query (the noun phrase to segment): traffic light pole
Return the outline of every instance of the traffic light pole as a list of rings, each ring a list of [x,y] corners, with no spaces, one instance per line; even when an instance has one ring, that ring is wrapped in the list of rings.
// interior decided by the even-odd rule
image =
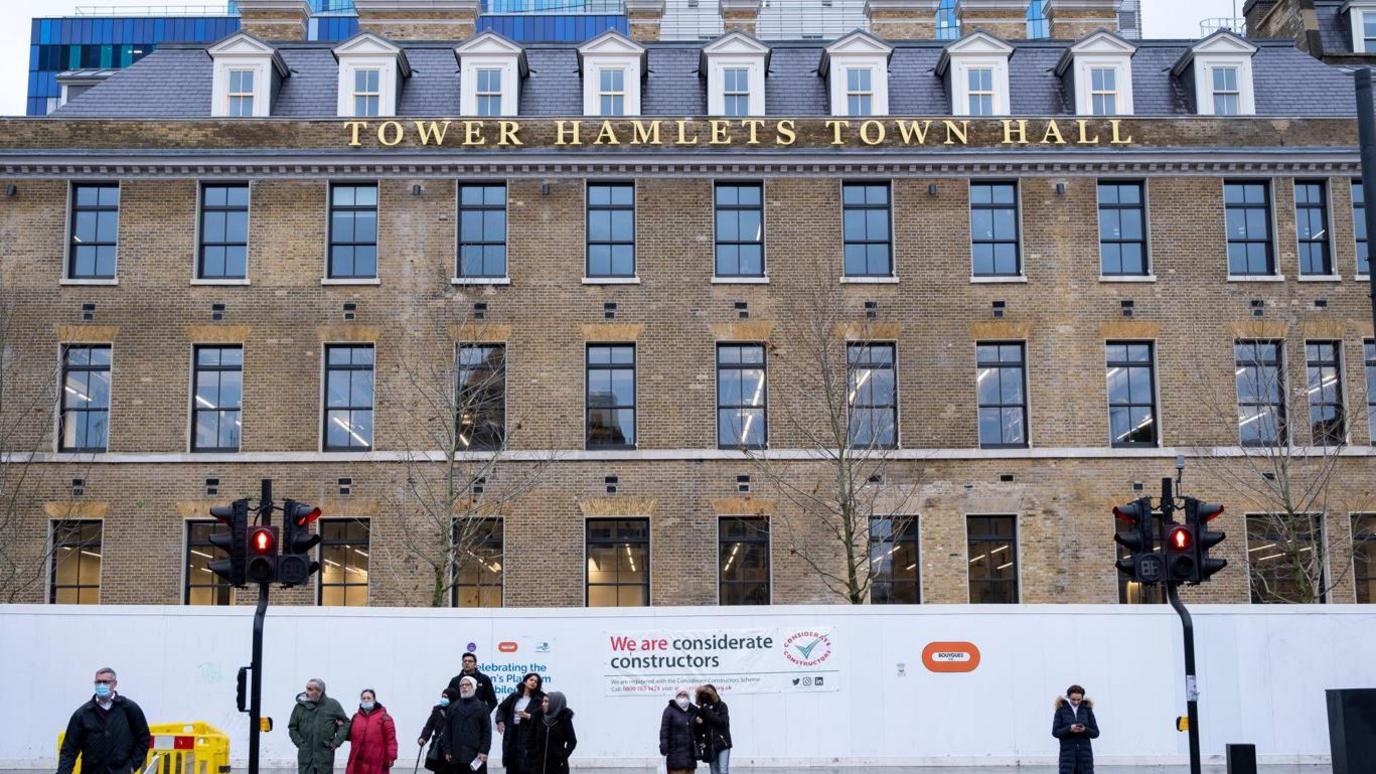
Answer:
[[[248,774],[259,774],[260,741],[262,708],[261,703],[263,634],[265,616],[269,602],[270,584],[260,582],[258,599],[253,624],[251,664],[250,726]],[[259,509],[261,526],[270,526],[273,503],[271,479],[262,479]]]
[[[1184,643],[1186,688],[1190,767],[1191,774],[1201,774],[1201,761],[1198,716],[1198,698],[1193,627],[1191,615],[1179,597],[1178,592],[1179,583],[1167,582],[1167,589],[1169,602],[1179,615],[1182,623]]]

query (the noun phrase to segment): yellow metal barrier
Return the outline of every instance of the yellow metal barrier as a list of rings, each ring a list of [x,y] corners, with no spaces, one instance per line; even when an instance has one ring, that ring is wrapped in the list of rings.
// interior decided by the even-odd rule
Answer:
[[[224,774],[230,771],[229,754],[229,739],[224,733],[210,724],[200,721],[187,723],[169,723],[149,724],[152,739],[148,756],[140,770],[148,774]],[[58,735],[57,746],[59,757],[65,732]],[[80,774],[81,762],[79,758],[73,774]]]

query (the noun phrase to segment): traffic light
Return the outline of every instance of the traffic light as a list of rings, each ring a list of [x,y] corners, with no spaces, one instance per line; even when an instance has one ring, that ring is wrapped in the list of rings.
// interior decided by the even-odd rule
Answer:
[[[1129,527],[1129,531],[1115,531],[1114,542],[1127,549],[1129,556],[1116,560],[1117,569],[1137,582],[1148,584],[1160,582],[1163,568],[1161,559],[1155,552],[1155,533],[1150,498],[1141,498],[1128,504],[1114,507],[1113,512],[1116,518],[1125,522]]]
[[[278,529],[270,526],[258,526],[250,529],[247,534],[248,552],[246,571],[247,579],[254,583],[270,583],[276,580],[277,570]]]
[[[1196,543],[1195,536],[1189,525],[1175,524],[1169,524],[1166,535],[1165,558],[1167,580],[1173,583],[1194,582],[1198,566],[1195,549]]]
[[[216,532],[209,537],[210,544],[225,550],[227,554],[227,558],[210,562],[208,566],[212,572],[229,582],[232,587],[243,587],[246,583],[246,546],[249,507],[247,499],[240,499],[227,506],[215,506],[210,509],[211,514],[228,528],[228,532]]]
[[[1197,559],[1197,568],[1194,583],[1202,583],[1228,565],[1225,559],[1208,557],[1208,550],[1223,541],[1227,535],[1223,531],[1209,531],[1209,523],[1224,512],[1224,505],[1203,502],[1193,498],[1186,498],[1186,521],[1194,533]]]
[[[282,553],[278,567],[278,580],[285,586],[303,585],[320,567],[319,562],[311,561],[310,552],[321,540],[321,535],[310,533],[310,525],[320,517],[321,510],[308,504],[288,499],[284,502],[284,520]]]

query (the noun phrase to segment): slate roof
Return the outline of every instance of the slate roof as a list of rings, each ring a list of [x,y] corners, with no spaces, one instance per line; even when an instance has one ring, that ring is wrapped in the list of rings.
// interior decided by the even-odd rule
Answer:
[[[1323,49],[1326,54],[1351,53],[1354,49],[1350,24],[1347,15],[1340,13],[1344,0],[1316,0],[1314,5],[1317,24]]]
[[[55,118],[91,117],[197,118],[210,116],[212,62],[203,45],[164,45],[51,114]],[[1253,65],[1258,115],[1295,117],[1356,115],[1350,73],[1323,63],[1296,49],[1290,41],[1258,40]],[[688,116],[706,113],[705,79],[698,73],[701,44],[693,42],[646,42],[648,73],[642,87],[642,114],[649,116]],[[820,116],[828,114],[827,83],[816,71],[825,45],[816,41],[773,42],[766,88],[767,116]],[[337,64],[331,52],[332,43],[276,43],[292,74],[282,84],[271,114],[291,118],[335,118]],[[1069,41],[1025,40],[1015,42],[1010,61],[1011,108],[1014,115],[1073,115],[1073,100],[1064,81],[1053,72]],[[576,116],[582,113],[582,96],[576,45],[548,44],[525,48],[531,74],[521,84],[519,111],[521,116]],[[459,113],[458,70],[451,42],[407,42],[402,44],[413,71],[401,88],[398,113],[404,116],[452,117]],[[949,85],[933,73],[945,43],[938,41],[896,41],[890,64],[890,114],[943,116],[950,113]],[[1132,61],[1135,114],[1139,116],[1188,115],[1194,113],[1187,87],[1169,73],[1171,68],[1196,41],[1141,41]]]

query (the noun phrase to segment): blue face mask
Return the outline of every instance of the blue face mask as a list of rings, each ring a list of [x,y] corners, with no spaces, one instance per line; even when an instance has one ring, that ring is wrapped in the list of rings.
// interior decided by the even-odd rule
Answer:
[[[372,711],[376,703],[369,701],[364,701],[360,703],[360,707],[364,712]]]
[[[438,706],[443,707],[447,707],[450,703],[449,697],[441,697],[438,702]]]
[[[100,698],[108,698],[112,692],[110,685],[106,683],[96,683],[94,688],[96,696]]]

